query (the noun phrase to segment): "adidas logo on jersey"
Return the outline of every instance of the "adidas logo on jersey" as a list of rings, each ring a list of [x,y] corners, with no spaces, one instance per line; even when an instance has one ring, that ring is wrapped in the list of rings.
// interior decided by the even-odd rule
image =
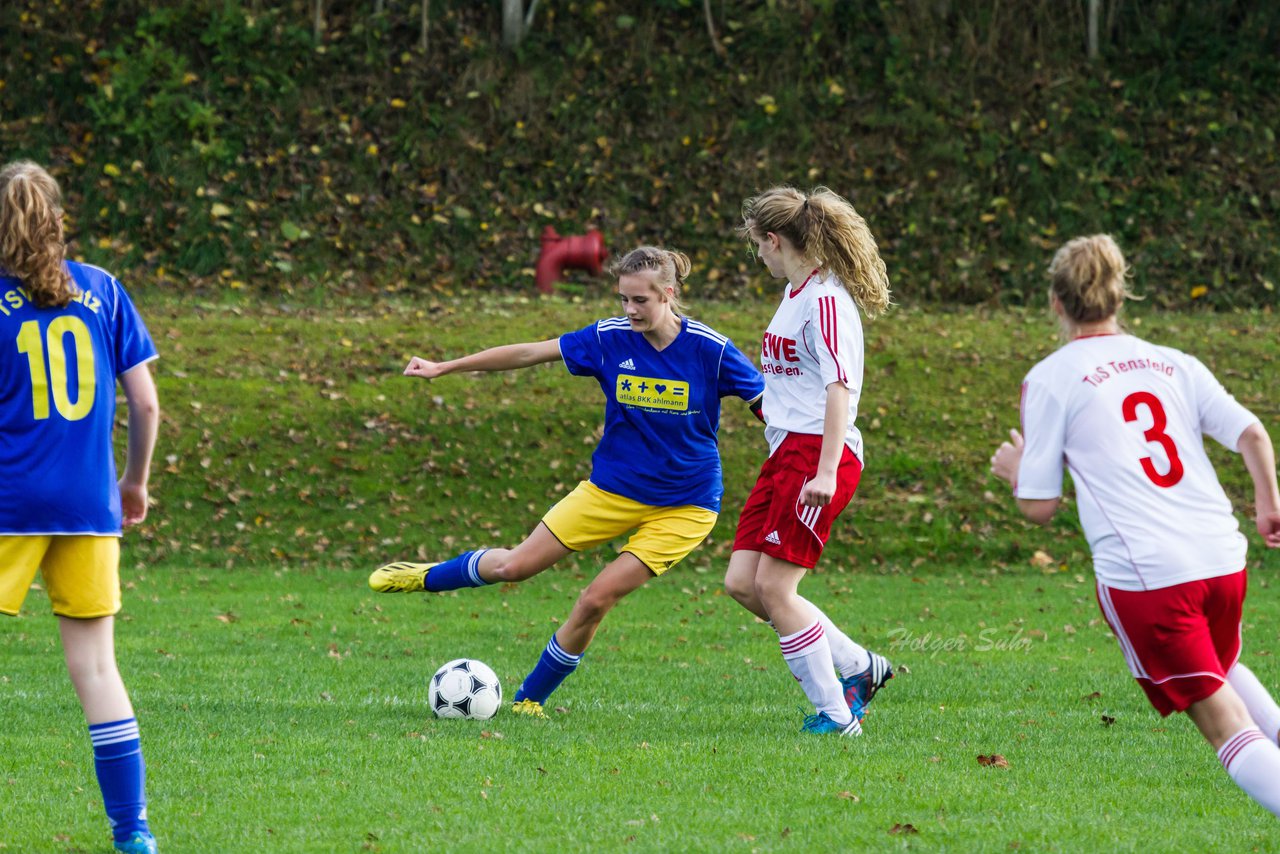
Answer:
[[[765,537],[765,541],[772,544],[780,545],[781,541],[778,533],[775,529]]]
[[[625,370],[635,370],[636,366],[633,359],[629,358],[624,361],[618,364],[618,367]]]

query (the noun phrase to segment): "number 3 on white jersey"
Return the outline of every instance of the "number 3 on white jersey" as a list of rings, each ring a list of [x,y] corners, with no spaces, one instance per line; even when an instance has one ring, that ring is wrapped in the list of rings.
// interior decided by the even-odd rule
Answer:
[[[1157,471],[1151,457],[1143,457],[1140,462],[1144,472],[1155,485],[1164,488],[1172,487],[1182,479],[1184,472],[1183,463],[1179,457],[1177,447],[1170,436],[1164,432],[1168,420],[1161,401],[1152,392],[1138,391],[1127,396],[1122,403],[1122,412],[1126,422],[1138,421],[1138,406],[1144,406],[1150,414],[1153,423],[1142,435],[1147,442],[1158,444],[1164,451],[1169,461],[1169,470],[1163,474]]]

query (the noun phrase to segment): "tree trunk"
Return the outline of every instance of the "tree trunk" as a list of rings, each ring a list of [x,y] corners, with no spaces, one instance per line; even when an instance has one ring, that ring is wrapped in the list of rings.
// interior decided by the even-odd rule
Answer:
[[[703,4],[707,30],[714,51],[721,59],[726,58],[727,54],[726,49],[718,37],[711,5],[711,0],[704,0]]]
[[[429,45],[430,0],[422,0],[421,5],[421,27],[419,47],[424,56],[428,55]]]
[[[1099,55],[1099,32],[1098,32],[1100,5],[1101,0],[1088,0],[1087,35],[1087,55],[1090,60],[1096,60]]]
[[[314,0],[313,7],[313,33],[314,37],[317,42],[321,40],[325,26],[324,19],[324,9],[323,0]]]
[[[502,23],[502,44],[508,48],[514,48],[519,45],[525,35],[525,19],[523,5],[523,0],[503,0]]]

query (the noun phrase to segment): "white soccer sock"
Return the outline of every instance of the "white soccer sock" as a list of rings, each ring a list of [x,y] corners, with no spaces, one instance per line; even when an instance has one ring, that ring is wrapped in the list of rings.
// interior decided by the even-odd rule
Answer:
[[[813,610],[825,633],[835,667],[843,678],[847,678],[858,674],[870,667],[871,660],[869,651],[853,641],[837,626],[833,623],[821,609],[800,597]]]
[[[843,724],[852,719],[840,685],[834,674],[831,652],[821,622],[815,623],[795,634],[778,637],[784,659],[791,671],[818,712],[825,712],[833,721]]]
[[[1232,780],[1253,799],[1276,816],[1280,818],[1280,747],[1273,743],[1254,726],[1242,730],[1230,738],[1216,753]]]
[[[1275,744],[1280,738],[1280,707],[1250,669],[1238,662],[1227,675],[1228,682],[1245,703],[1250,716],[1264,734]]]
[[[842,678],[848,678],[863,672],[871,665],[870,653],[867,649],[854,642],[815,605],[802,597],[798,597],[812,609],[815,617],[821,624],[827,637],[832,656],[834,667],[839,671]],[[777,628],[768,620],[768,624],[777,634]]]

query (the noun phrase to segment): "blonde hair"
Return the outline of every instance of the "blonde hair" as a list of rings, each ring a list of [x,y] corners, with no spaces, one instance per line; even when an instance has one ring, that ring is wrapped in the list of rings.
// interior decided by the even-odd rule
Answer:
[[[1067,317],[1076,324],[1103,320],[1117,314],[1126,298],[1138,299],[1127,287],[1128,266],[1118,245],[1110,235],[1098,234],[1071,239],[1057,250],[1048,268],[1052,292],[1060,302]]]
[[[66,249],[63,234],[61,192],[57,182],[45,169],[31,161],[21,160],[6,165],[0,172],[0,270],[20,280],[35,305],[43,307],[67,305],[78,292],[65,266]]]
[[[616,277],[648,271],[656,271],[655,284],[660,293],[665,293],[666,288],[671,288],[671,294],[666,297],[671,304],[673,312],[678,315],[683,314],[684,307],[680,297],[685,280],[691,271],[691,261],[683,252],[651,246],[641,246],[629,252],[610,266],[610,273]]]
[[[795,249],[818,262],[820,271],[832,273],[840,280],[867,317],[881,315],[892,303],[886,267],[879,254],[875,240],[865,220],[846,199],[826,187],[817,187],[806,193],[782,184],[744,201],[742,210],[743,224],[738,231],[744,235],[774,233],[786,238]]]

